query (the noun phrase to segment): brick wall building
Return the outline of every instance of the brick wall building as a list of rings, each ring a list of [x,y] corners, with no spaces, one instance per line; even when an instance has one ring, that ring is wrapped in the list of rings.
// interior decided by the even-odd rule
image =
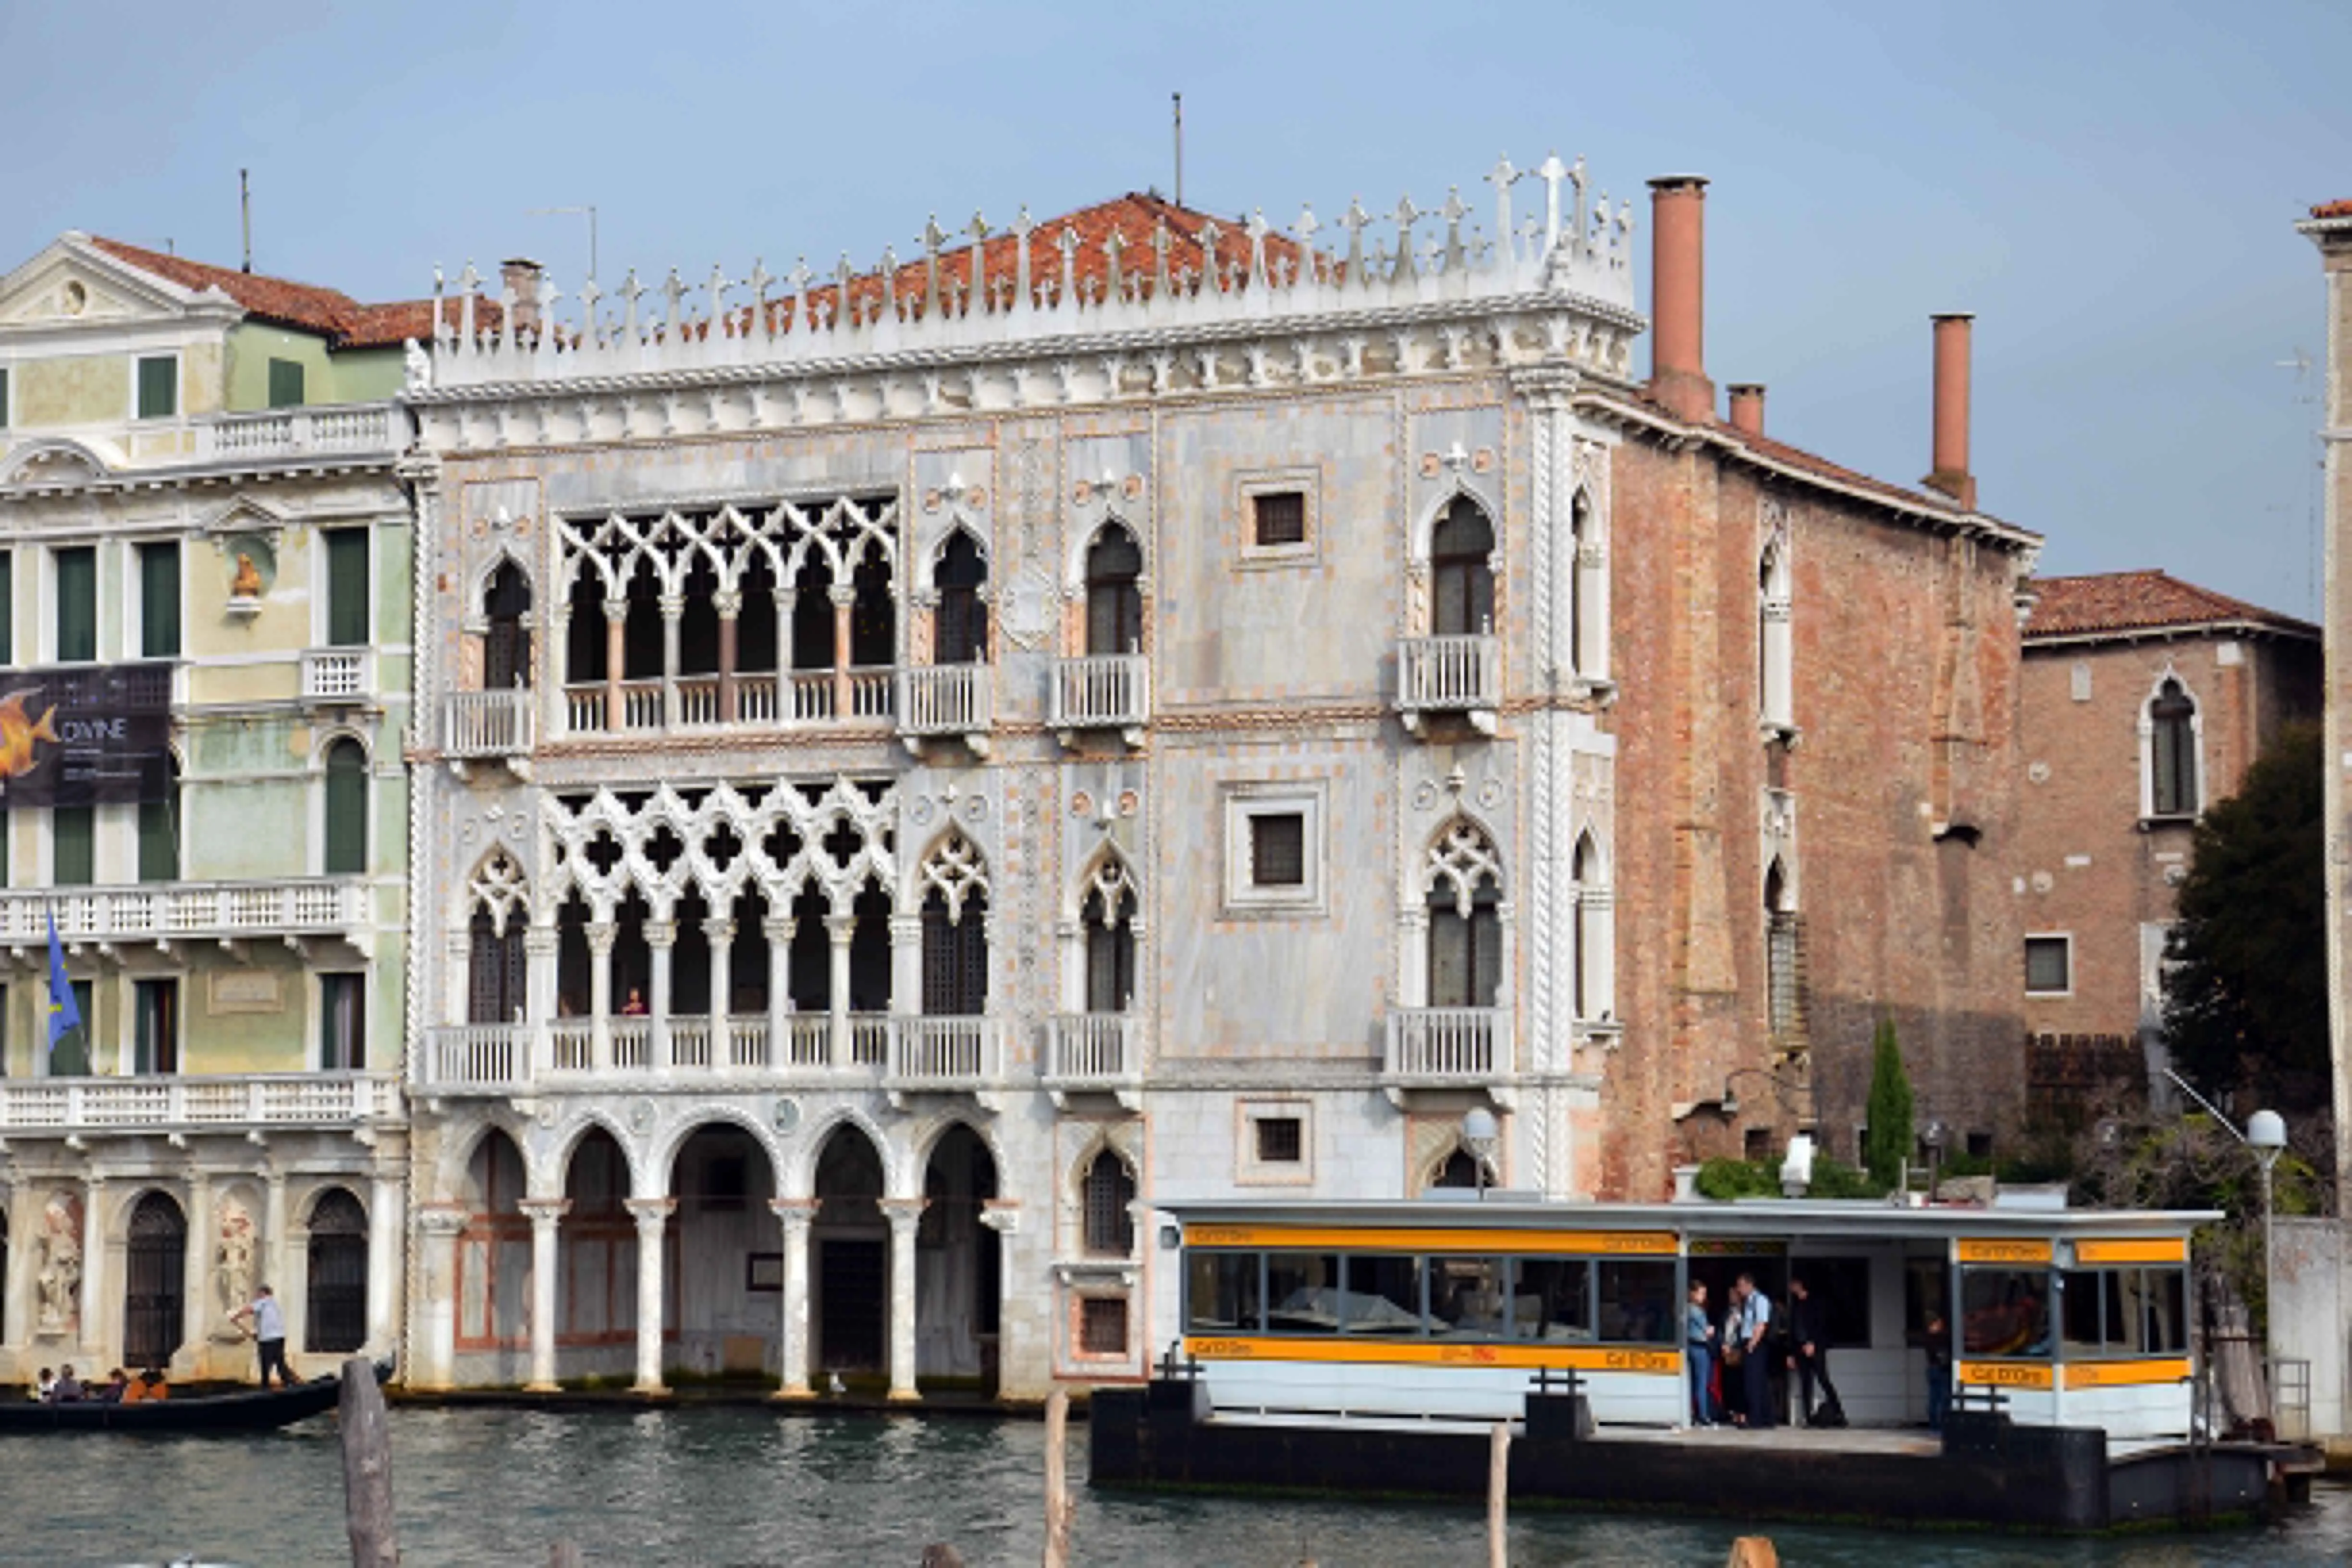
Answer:
[[[2016,855],[2026,1025],[2036,1034],[2134,1037],[2159,1024],[2161,960],[2200,813],[2236,793],[2249,766],[2284,723],[2317,715],[2321,654],[2317,627],[2174,579],[2158,570],[2039,580],[2025,632],[2021,692],[2024,770]]]

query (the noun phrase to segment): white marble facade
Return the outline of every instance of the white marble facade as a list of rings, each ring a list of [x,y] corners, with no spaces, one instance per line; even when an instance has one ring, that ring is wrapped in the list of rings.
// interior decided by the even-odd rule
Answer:
[[[1539,214],[1515,221],[1507,164],[1489,238],[1459,203],[1310,250],[1318,226],[1218,226],[1140,198],[987,238],[978,287],[970,246],[862,279],[676,285],[642,318],[635,287],[560,318],[551,281],[514,273],[498,317],[478,307],[411,372],[421,438],[414,890],[412,1379],[425,1385],[619,1380],[650,1392],[683,1374],[765,1373],[793,1395],[843,1374],[908,1397],[959,1384],[1036,1398],[1055,1382],[1136,1379],[1173,1332],[1153,1201],[1237,1195],[1393,1197],[1464,1177],[1459,1117],[1486,1104],[1507,1128],[1494,1178],[1563,1198],[1591,1190],[1601,1056],[1614,1048],[1608,572],[1612,426],[1578,406],[1579,387],[1630,384],[1630,221],[1554,162],[1529,183]]]

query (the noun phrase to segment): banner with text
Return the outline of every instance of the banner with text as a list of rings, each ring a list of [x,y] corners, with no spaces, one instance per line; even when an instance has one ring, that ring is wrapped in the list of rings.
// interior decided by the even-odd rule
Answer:
[[[169,742],[173,666],[166,661],[108,666],[35,668],[0,673],[0,807],[33,807],[165,801],[170,795]]]

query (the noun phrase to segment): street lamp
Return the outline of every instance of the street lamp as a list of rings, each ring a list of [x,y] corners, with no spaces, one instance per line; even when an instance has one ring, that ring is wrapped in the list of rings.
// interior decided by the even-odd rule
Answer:
[[[2273,1179],[2275,1163],[2288,1146],[2284,1119],[2272,1110],[2258,1110],[2250,1116],[2242,1131],[2175,1071],[2167,1067],[2164,1074],[2255,1156],[2262,1174],[2265,1301],[2265,1365],[2270,1363],[2273,1347],[2270,1298],[2273,1282]]]
[[[1483,1201],[1487,1163],[1497,1147],[1499,1137],[1499,1124],[1494,1114],[1484,1107],[1474,1107],[1465,1114],[1461,1126],[1461,1142],[1473,1157],[1477,1201]]]
[[[1921,1131],[1921,1140],[1928,1150],[1930,1160],[1930,1182],[1927,1200],[1931,1205],[1937,1202],[1940,1177],[1940,1162],[1948,1139],[1948,1130],[1941,1119],[1931,1119]]]

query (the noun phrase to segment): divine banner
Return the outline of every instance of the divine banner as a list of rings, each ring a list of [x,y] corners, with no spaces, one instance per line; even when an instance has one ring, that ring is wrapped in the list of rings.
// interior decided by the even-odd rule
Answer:
[[[166,661],[102,666],[54,667],[0,673],[0,807],[37,807],[164,801],[170,795],[169,740],[173,666]]]

